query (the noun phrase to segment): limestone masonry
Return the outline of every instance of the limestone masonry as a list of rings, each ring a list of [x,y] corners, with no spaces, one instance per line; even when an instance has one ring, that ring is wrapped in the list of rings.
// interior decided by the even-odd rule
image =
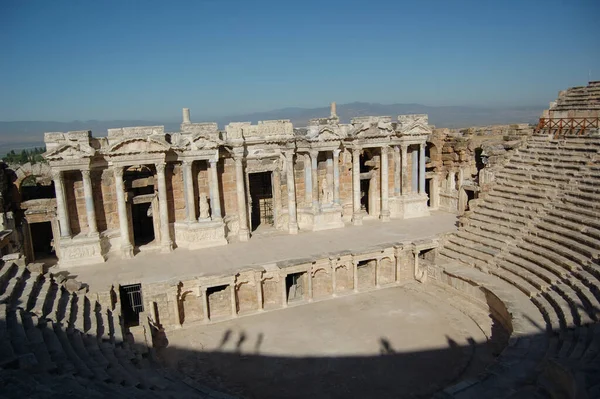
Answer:
[[[230,397],[222,392],[247,382],[243,375],[251,356],[247,354],[197,353],[182,354],[167,343],[176,330],[208,333],[224,323],[258,317],[279,324],[276,310],[379,289],[400,290],[414,298],[444,301],[447,323],[457,332],[466,318],[480,329],[486,347],[496,348],[486,359],[473,342],[463,348],[448,337],[449,349],[461,354],[452,378],[425,374],[432,381],[396,391],[394,364],[410,367],[418,361],[432,362],[431,354],[394,352],[386,339],[381,340],[386,373],[365,382],[359,366],[338,371],[340,357],[306,359],[322,376],[331,374],[359,397],[408,397],[432,395],[437,398],[600,398],[600,125],[600,82],[562,91],[534,127],[527,124],[450,129],[431,127],[426,115],[368,116],[341,123],[332,102],[330,116],[313,120],[305,127],[294,127],[289,120],[230,123],[221,131],[215,123],[193,123],[186,108],[179,132],[165,132],[163,126],[110,128],[103,138],[86,131],[45,133],[45,163],[0,168],[0,205],[2,209],[0,297],[0,397],[52,397],[66,393],[86,397]],[[311,385],[277,368],[292,358],[274,361],[272,383]],[[230,379],[204,371],[212,354],[221,356]],[[252,385],[240,394],[269,398],[268,391]],[[359,359],[365,370],[384,361],[376,357]],[[269,367],[269,357],[254,354],[257,367]],[[333,391],[322,397],[348,397],[348,392]],[[364,307],[377,305],[363,296]],[[160,277],[151,276],[160,267]]]

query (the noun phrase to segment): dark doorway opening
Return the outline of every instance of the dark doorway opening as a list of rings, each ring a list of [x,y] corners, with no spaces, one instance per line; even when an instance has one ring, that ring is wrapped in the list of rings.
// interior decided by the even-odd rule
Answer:
[[[287,298],[288,302],[296,300],[300,300],[304,298],[304,286],[305,282],[306,272],[300,272],[286,275],[286,286]]]
[[[465,192],[467,196],[467,203],[465,207],[465,211],[468,210],[470,210],[470,201],[476,198],[476,192],[471,190],[465,190]]]
[[[154,227],[151,203],[147,201],[147,203],[132,204],[132,219],[134,238],[134,242],[136,246],[140,246],[145,245],[151,242],[155,239]]]
[[[426,179],[425,190],[425,192],[427,196],[427,206],[430,207],[431,205],[431,184],[433,183],[433,179],[429,178],[430,179]]]
[[[361,206],[361,210],[362,210],[368,213],[369,209],[369,199],[370,179],[361,179],[360,184]]]
[[[126,285],[120,286],[121,311],[123,319],[124,327],[139,326],[139,313],[144,311],[142,293],[141,284],[132,284],[130,285]]]
[[[274,222],[273,217],[273,198],[271,172],[261,172],[257,173],[249,173],[249,182],[251,202],[251,224],[252,231],[256,230],[259,226],[272,226]]]
[[[33,223],[29,225],[31,234],[31,238],[35,260],[50,259],[56,259],[56,255],[53,246],[53,234],[51,222],[45,222]]]

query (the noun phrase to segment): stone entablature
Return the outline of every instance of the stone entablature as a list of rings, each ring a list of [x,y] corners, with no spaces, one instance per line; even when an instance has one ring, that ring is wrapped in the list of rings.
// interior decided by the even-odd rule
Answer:
[[[343,227],[345,221],[360,225],[364,216],[384,220],[428,215],[425,187],[425,145],[433,129],[427,125],[427,115],[402,115],[395,122],[389,116],[354,118],[349,125],[340,123],[333,103],[331,117],[312,120],[305,129],[295,129],[289,120],[260,121],[256,126],[248,122],[231,122],[220,132],[216,123],[191,123],[188,109],[183,110],[183,121],[179,132],[165,132],[163,126],[146,126],[109,129],[106,137],[94,138],[89,131],[45,134],[48,161],[56,190],[57,253],[68,253],[60,248],[81,246],[70,252],[69,260],[60,258],[59,265],[72,265],[102,261],[109,252],[117,251],[126,258],[134,255],[137,247],[133,224],[133,206],[150,203],[148,213],[154,220],[154,244],[165,252],[177,247],[198,248],[225,244],[231,240],[248,241],[251,231],[252,197],[249,181],[252,173],[269,173],[271,178],[273,225],[292,234],[302,230],[319,230]],[[369,172],[361,172],[365,164]]]

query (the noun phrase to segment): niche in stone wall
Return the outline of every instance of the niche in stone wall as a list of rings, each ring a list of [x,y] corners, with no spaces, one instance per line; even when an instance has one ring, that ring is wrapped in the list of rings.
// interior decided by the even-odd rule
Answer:
[[[299,272],[297,273],[291,273],[286,276],[286,289],[287,301],[291,302],[305,299],[307,292],[307,272]]]
[[[211,287],[207,289],[208,306],[209,312],[209,316],[212,320],[217,317],[227,316],[231,315],[231,285],[220,285],[222,286]]]
[[[395,265],[392,259],[388,257],[384,257],[384,258],[380,260],[379,264],[378,279],[378,283],[381,285],[393,283],[395,280]]]
[[[198,296],[190,291],[186,291],[181,298],[181,307],[182,311],[180,315],[180,321],[182,324],[202,320],[203,318],[202,302],[202,298]]]
[[[358,288],[359,290],[363,290],[371,288],[375,286],[376,260],[372,259],[358,262],[357,268]]]
[[[312,278],[312,282],[313,298],[319,298],[331,296],[332,292],[331,274],[324,269],[320,269],[315,271]]]
[[[266,309],[279,306],[281,303],[280,284],[271,277],[264,279],[262,283],[264,308]]]
[[[252,286],[247,282],[241,282],[237,287],[236,291],[237,305],[237,309],[239,313],[254,311],[258,309],[257,302],[257,293],[256,286]]]
[[[352,268],[348,267],[348,265],[341,265],[335,269],[336,281],[336,292],[343,292],[350,291],[354,289],[354,284],[353,273]]]

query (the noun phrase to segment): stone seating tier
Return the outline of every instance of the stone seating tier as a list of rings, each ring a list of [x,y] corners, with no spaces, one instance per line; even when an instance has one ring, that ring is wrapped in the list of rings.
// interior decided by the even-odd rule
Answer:
[[[526,147],[517,151],[497,176],[491,190],[474,202],[471,210],[462,218],[459,230],[445,238],[443,246],[439,248],[437,260],[443,270],[439,282],[464,290],[464,280],[471,286],[481,287],[498,297],[512,316],[513,325],[522,316],[537,326],[544,325],[547,332],[545,337],[531,331],[528,338],[513,331],[513,343],[502,354],[494,366],[477,381],[465,381],[446,389],[440,398],[506,397],[514,394],[521,397],[545,397],[555,393],[558,385],[557,378],[548,378],[548,374],[564,376],[568,386],[586,397],[598,397],[600,390],[600,328],[598,323],[600,316],[600,191],[597,187],[600,179],[597,163],[600,158],[600,137],[569,137],[559,140],[538,136],[529,139]],[[521,362],[530,365],[530,370],[519,370]],[[544,321],[540,324],[534,320],[541,316]],[[525,306],[523,301],[529,301],[534,307]],[[531,351],[534,344],[536,357]]]

